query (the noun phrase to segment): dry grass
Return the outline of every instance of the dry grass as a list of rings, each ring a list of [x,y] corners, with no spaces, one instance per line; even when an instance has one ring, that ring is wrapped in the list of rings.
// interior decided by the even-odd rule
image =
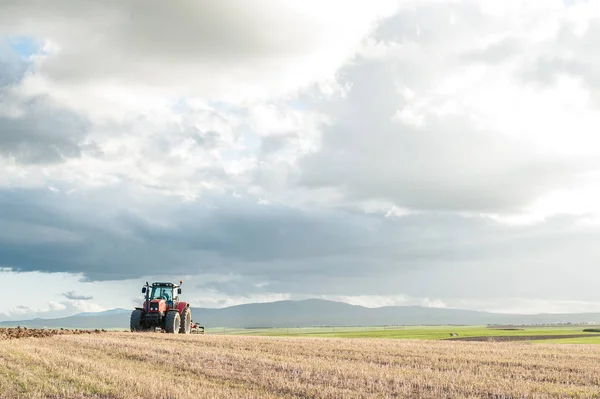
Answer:
[[[567,397],[598,398],[600,389],[600,346],[571,345],[533,345],[525,343],[492,343],[427,341],[289,338],[202,335],[198,336],[172,336],[161,334],[110,333],[93,335],[64,335],[51,337],[0,341],[0,398],[9,398],[331,398],[563,398]]]

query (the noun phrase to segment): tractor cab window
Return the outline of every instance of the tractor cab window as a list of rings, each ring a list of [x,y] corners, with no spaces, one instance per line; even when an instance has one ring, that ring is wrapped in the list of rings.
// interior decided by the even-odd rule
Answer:
[[[151,299],[164,299],[168,301],[171,301],[173,297],[173,291],[171,287],[167,287],[156,286],[152,287]]]

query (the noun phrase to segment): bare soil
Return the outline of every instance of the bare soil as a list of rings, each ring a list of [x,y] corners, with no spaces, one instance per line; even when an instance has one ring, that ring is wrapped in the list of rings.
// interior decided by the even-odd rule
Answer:
[[[600,334],[570,334],[556,335],[541,335],[519,336],[486,336],[470,337],[448,338],[447,340],[461,341],[494,342],[505,342],[522,341],[537,340],[560,339],[574,338],[591,337],[596,337],[600,336]]]
[[[95,329],[97,330],[61,329],[32,329],[24,327],[17,327],[13,328],[0,328],[0,340],[27,338],[32,338],[30,337],[39,338],[48,337],[58,335],[67,335],[90,334],[97,334],[105,332],[107,331]]]

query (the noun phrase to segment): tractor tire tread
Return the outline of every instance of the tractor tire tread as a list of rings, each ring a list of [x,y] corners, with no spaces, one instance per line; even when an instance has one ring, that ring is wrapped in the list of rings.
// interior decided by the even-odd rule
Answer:
[[[141,331],[144,329],[142,325],[142,321],[143,311],[138,309],[136,309],[132,311],[130,318],[130,330],[133,332],[137,331]]]
[[[180,328],[179,333],[184,334],[190,334],[191,330],[191,310],[189,306],[186,306],[183,310],[181,314]]]
[[[179,332],[180,325],[177,325],[176,326],[176,321],[178,320],[180,324],[181,319],[178,311],[174,310],[175,311],[169,311],[166,316],[165,323],[165,332],[167,333],[174,334],[178,334]]]

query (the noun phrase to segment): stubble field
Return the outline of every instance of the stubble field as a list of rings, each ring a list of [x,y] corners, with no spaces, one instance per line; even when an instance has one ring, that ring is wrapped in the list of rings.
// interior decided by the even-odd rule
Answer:
[[[161,334],[104,333],[80,335],[60,335],[51,337],[0,340],[0,398],[7,398],[339,398],[599,398],[600,392],[600,345],[533,345],[529,343],[507,343],[315,338],[200,335],[176,336]]]

